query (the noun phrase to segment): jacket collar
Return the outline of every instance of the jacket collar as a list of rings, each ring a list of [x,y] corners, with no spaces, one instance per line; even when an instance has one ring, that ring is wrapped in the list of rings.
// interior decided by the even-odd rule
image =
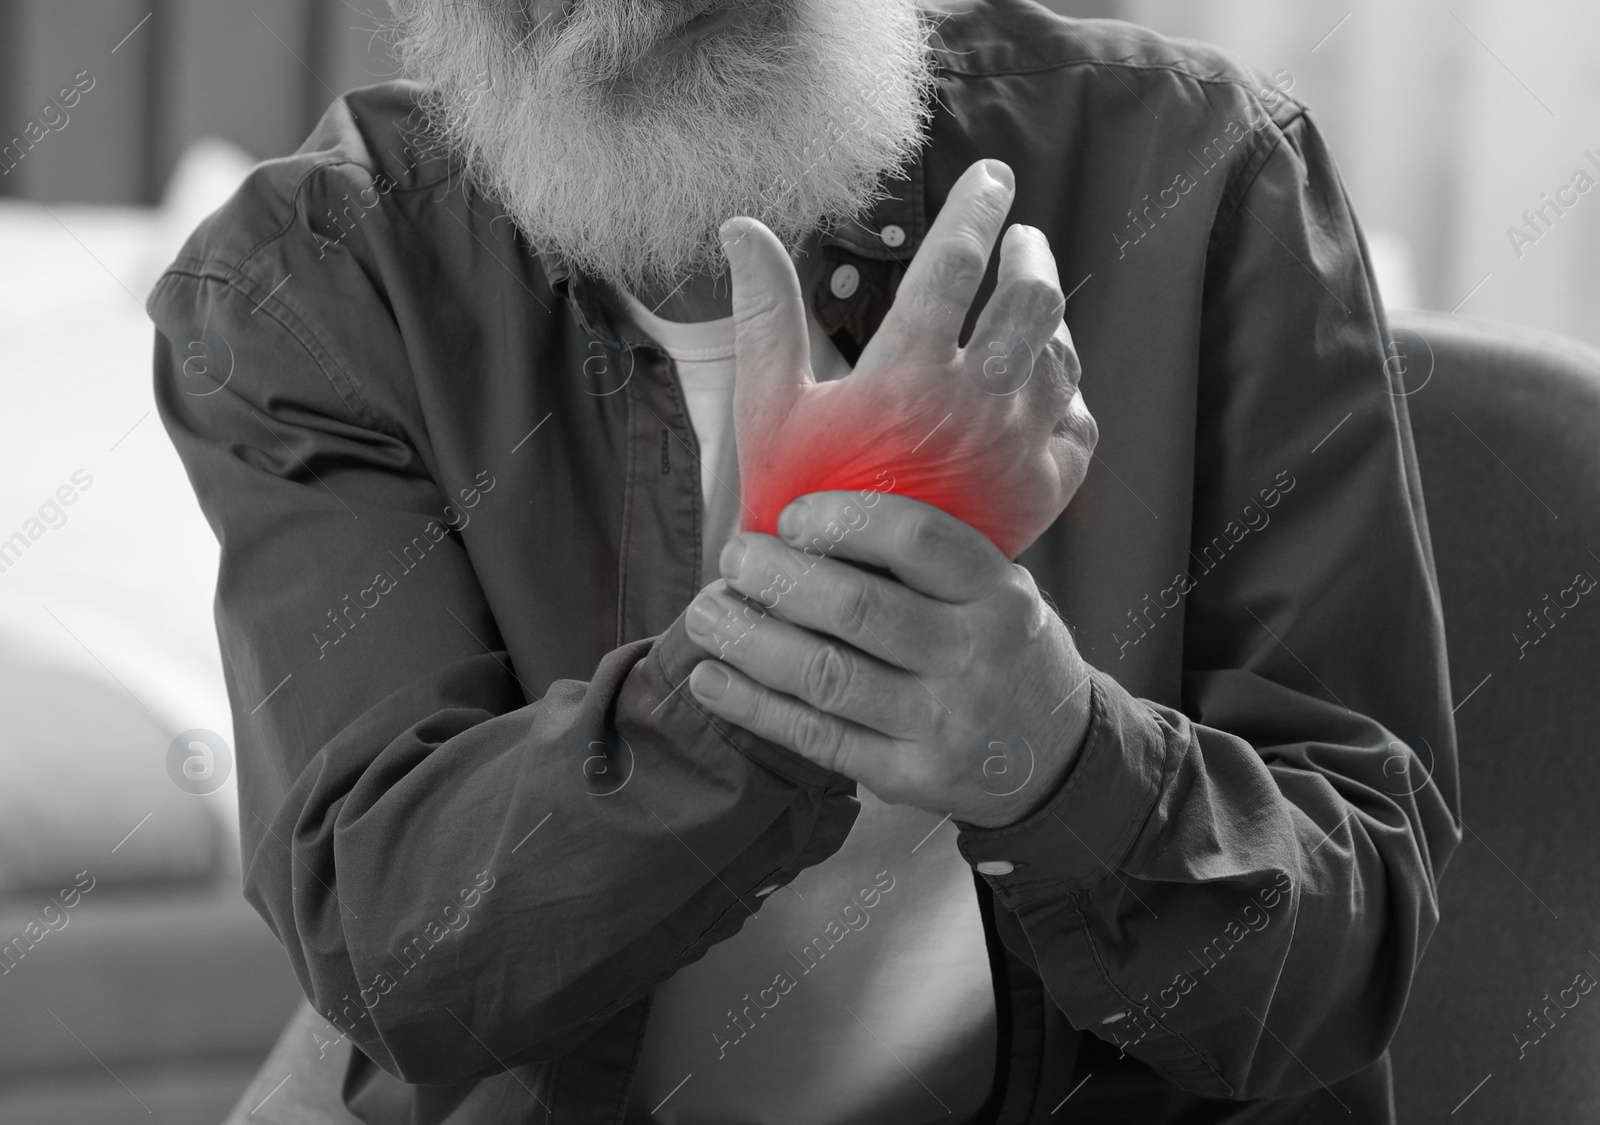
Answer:
[[[909,265],[927,233],[922,147],[906,164],[880,181],[881,199],[865,214],[819,236],[819,253],[832,249],[863,259]],[[622,313],[609,287],[598,283],[551,250],[533,249],[553,293],[569,302],[582,328],[608,346],[620,350],[628,346],[651,345],[652,341]],[[813,307],[819,297],[813,292]]]
[[[926,234],[926,221],[922,153],[921,148],[901,170],[879,182],[885,197],[865,215],[846,223],[821,239],[821,246],[837,246],[863,258],[909,264]],[[884,234],[896,228],[903,233],[904,242]]]

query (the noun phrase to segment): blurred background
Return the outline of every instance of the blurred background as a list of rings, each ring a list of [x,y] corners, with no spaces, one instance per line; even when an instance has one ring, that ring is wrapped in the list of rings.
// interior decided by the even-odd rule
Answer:
[[[279,946],[240,896],[230,753],[232,726],[209,612],[218,550],[153,410],[144,296],[189,230],[228,195],[254,161],[292,152],[337,92],[392,76],[371,0],[0,0],[0,602],[0,941],[0,1101],[0,1123],[217,1122],[241,1093],[299,996]],[[1065,14],[1128,19],[1172,35],[1210,40],[1269,72],[1285,71],[1328,135],[1370,240],[1388,304],[1522,324],[1600,344],[1600,196],[1579,196],[1534,239],[1509,233],[1585,169],[1600,179],[1600,8],[1591,0],[1051,0]]]

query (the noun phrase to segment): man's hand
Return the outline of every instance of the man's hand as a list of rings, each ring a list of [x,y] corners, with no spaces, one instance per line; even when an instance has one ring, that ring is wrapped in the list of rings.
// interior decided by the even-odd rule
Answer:
[[[998,161],[980,161],[958,180],[896,293],[894,304],[848,378],[818,384],[811,371],[804,300],[793,264],[776,236],[753,218],[731,219],[722,232],[731,267],[737,355],[735,416],[745,529],[772,534],[782,507],[797,496],[816,491],[876,489],[923,500],[985,532],[1007,558],[1014,558],[1055,520],[1082,481],[1097,439],[1097,428],[1078,391],[1079,366],[1063,316],[1065,303],[1050,246],[1038,230],[1014,224],[1002,243],[997,287],[965,348],[957,346],[961,329],[1011,205],[1014,190],[1011,171]]]
[[[689,689],[708,710],[863,785],[886,802],[912,805],[988,828],[1016,822],[1032,811],[1055,789],[1080,748],[1088,725],[1088,669],[1060,618],[1044,603],[1027,569],[1011,563],[982,533],[929,505],[892,494],[827,492],[789,504],[779,521],[781,538],[743,531],[724,548],[720,562],[725,581],[706,587],[686,615],[689,637],[720,659],[700,663],[689,677]],[[856,564],[887,569],[893,578],[873,573]]]
[[[1087,669],[1061,620],[1044,605],[1028,571],[1009,563],[1061,513],[1086,474],[1098,432],[1078,390],[1079,367],[1062,314],[1065,304],[1050,247],[1036,229],[1013,225],[1002,245],[997,287],[964,349],[958,338],[1011,204],[1014,178],[1002,163],[976,163],[959,179],[898,289],[892,308],[848,378],[818,385],[811,372],[804,301],[792,262],[772,233],[752,219],[734,219],[722,230],[731,268],[737,347],[735,414],[746,530],[721,555],[725,581],[702,592],[688,614],[689,635],[719,658],[696,667],[689,688],[711,711],[863,784],[883,800],[943,812],[982,827],[1013,823],[1038,806],[1065,773],[1087,731]]]

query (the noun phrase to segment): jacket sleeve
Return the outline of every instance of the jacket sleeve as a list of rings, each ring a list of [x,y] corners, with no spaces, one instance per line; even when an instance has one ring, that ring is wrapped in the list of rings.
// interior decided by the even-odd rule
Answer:
[[[854,786],[784,750],[708,719],[680,686],[702,654],[678,619],[663,635],[607,653],[586,681],[556,680],[535,693],[512,668],[469,557],[468,507],[493,508],[493,486],[452,503],[427,469],[419,436],[367,401],[360,371],[332,359],[336,336],[293,290],[276,294],[235,268],[181,259],[152,293],[158,409],[222,549],[214,610],[236,727],[245,893],[282,942],[308,999],[367,1056],[405,1082],[449,1085],[559,1055],[712,944],[731,936],[764,900],[754,892],[836,852],[855,817]],[[356,621],[365,633],[360,659],[335,645]],[[386,324],[380,297],[369,291],[362,324]],[[398,343],[386,340],[342,354],[383,355]],[[351,308],[356,278],[336,298]]]
[[[1032,966],[1070,1023],[1113,1042],[1187,1091],[1238,1099],[1292,1096],[1347,1077],[1379,1059],[1398,1025],[1415,967],[1437,920],[1437,879],[1459,839],[1456,760],[1442,622],[1406,405],[1385,383],[1385,321],[1348,200],[1320,136],[1304,113],[1285,124],[1272,151],[1212,233],[1202,321],[1191,569],[1183,579],[1185,644],[1181,710],[1135,698],[1106,673],[1092,673],[1091,724],[1081,755],[1047,803],[1022,823],[989,832],[963,826],[961,848],[970,861],[1013,865],[1008,874],[991,875],[1003,940]],[[1210,572],[1210,533],[1251,541]]]

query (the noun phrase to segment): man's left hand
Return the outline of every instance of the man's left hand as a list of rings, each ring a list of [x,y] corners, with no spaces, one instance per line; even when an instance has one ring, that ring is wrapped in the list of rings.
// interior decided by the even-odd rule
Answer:
[[[783,510],[778,537],[743,531],[726,546],[719,561],[724,580],[701,591],[686,617],[690,637],[716,657],[696,666],[687,686],[712,713],[858,782],[886,802],[921,807],[983,828],[1012,824],[1034,811],[1056,789],[1079,750],[1088,726],[1088,670],[1062,620],[1045,604],[1028,570],[1012,563],[979,531],[930,505],[890,493],[823,492],[801,497]]]

